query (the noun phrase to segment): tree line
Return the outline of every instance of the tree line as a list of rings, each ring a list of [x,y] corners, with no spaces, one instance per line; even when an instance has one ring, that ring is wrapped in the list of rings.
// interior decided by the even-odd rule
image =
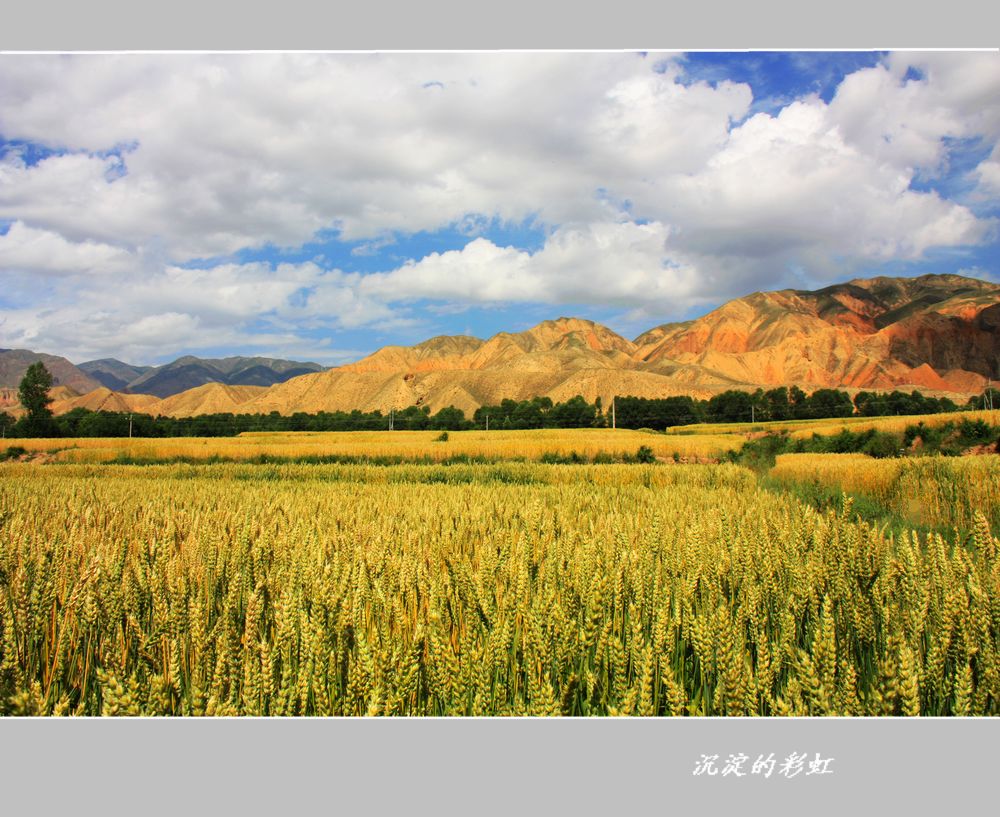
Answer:
[[[337,411],[286,415],[217,413],[181,418],[78,408],[56,417],[51,413],[48,391],[52,385],[52,376],[40,362],[30,366],[19,387],[19,399],[27,412],[18,420],[0,411],[0,429],[4,437],[141,437],[232,436],[248,432],[399,430],[438,430],[442,431],[605,427],[662,429],[678,425],[737,422],[942,413],[1000,405],[1000,392],[993,391],[972,398],[962,408],[949,398],[928,397],[916,391],[882,393],[859,391],[853,398],[845,391],[821,388],[808,395],[796,386],[753,391],[728,390],[703,401],[686,395],[666,398],[616,397],[612,405],[603,406],[600,397],[592,404],[579,394],[561,403],[544,396],[521,401],[505,399],[498,404],[477,408],[470,420],[461,409],[449,405],[432,414],[429,408],[413,406],[390,412]]]

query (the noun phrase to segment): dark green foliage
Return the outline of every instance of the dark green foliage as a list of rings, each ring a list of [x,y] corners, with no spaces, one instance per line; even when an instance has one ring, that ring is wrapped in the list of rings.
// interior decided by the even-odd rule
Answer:
[[[969,408],[974,410],[995,409],[1000,409],[1000,390],[993,388],[985,389],[983,394],[970,398],[968,405]]]
[[[590,404],[580,394],[562,403],[554,403],[549,397],[538,397],[519,402],[509,399],[503,399],[499,405],[479,407],[474,414],[473,421],[476,428],[484,429],[488,426],[490,430],[503,430],[549,428],[574,428],[604,426],[604,419],[600,413],[598,403]]]
[[[661,429],[673,426],[698,423],[706,420],[702,404],[689,396],[672,397],[663,399],[654,399],[629,396],[622,396],[615,399],[616,426],[620,428],[636,429],[645,428]],[[606,424],[611,425],[609,412],[605,412]]]
[[[549,426],[560,428],[581,428],[594,426],[598,416],[596,406],[587,402],[580,394],[565,402],[555,404],[548,413]]]
[[[773,420],[786,420],[791,419],[792,413],[792,407],[789,398],[788,389],[784,387],[780,387],[769,390],[762,395],[763,401],[763,412],[762,419]]]
[[[656,458],[652,449],[648,446],[643,445],[638,448],[636,455],[636,461],[639,463],[652,463],[656,461]]]
[[[53,377],[41,361],[30,365],[20,383],[18,392],[19,400],[27,413],[15,426],[15,433],[20,436],[37,437],[54,436],[58,433],[52,420],[52,412],[49,406],[53,400],[48,393],[53,384]]]
[[[861,447],[861,452],[875,458],[882,458],[899,456],[900,450],[900,440],[897,435],[888,433],[875,431],[867,441]]]
[[[52,420],[48,436],[63,437],[128,437],[131,417],[133,437],[216,437],[233,436],[246,432],[331,431],[372,431],[389,429],[389,417],[379,412],[320,412],[316,414],[296,413],[287,417],[274,412],[267,415],[219,413],[180,418],[121,412],[93,411],[77,408]],[[394,413],[393,424],[396,430],[463,430],[473,427],[462,411],[450,406],[431,416],[427,408],[414,406]],[[9,437],[28,436],[23,417],[6,431]]]
[[[807,403],[807,395],[797,386],[792,386],[788,391],[789,396],[790,416],[791,419],[801,419],[809,416],[808,410],[810,408]]]
[[[747,392],[738,390],[728,390],[712,397],[708,402],[706,408],[706,416],[709,422],[745,422],[750,421],[753,415],[751,397]]]
[[[583,455],[573,450],[569,455],[560,454],[556,452],[547,452],[542,454],[539,461],[546,464],[582,464],[588,462],[587,458]]]
[[[462,430],[467,428],[471,428],[472,424],[466,420],[465,416],[463,411],[453,406],[449,406],[442,409],[429,420],[428,428],[432,429],[455,430]]]
[[[863,416],[913,415],[952,412],[958,410],[958,406],[948,398],[928,398],[916,391],[909,394],[898,391],[880,394],[861,390],[855,395],[854,404],[857,414]]]
[[[921,422],[915,425],[907,426],[903,436],[903,446],[908,449],[916,447],[922,451],[925,450],[938,451],[945,436],[946,426],[928,426]]]
[[[995,437],[995,429],[980,419],[974,421],[963,419],[958,426],[958,438],[961,443],[969,445],[985,444]]]
[[[18,393],[21,405],[25,408],[29,415],[38,415],[47,411],[52,399],[48,394],[48,390],[53,386],[53,377],[41,361],[30,365],[20,383]]]
[[[803,409],[806,418],[812,415],[819,417],[848,417],[854,413],[854,407],[850,397],[846,392],[833,389],[819,389],[811,394],[805,403]]]
[[[727,454],[727,459],[732,462],[736,462],[759,472],[765,472],[774,466],[776,455],[783,453],[787,453],[790,449],[792,442],[786,432],[777,434],[769,434],[754,440],[749,441],[738,451],[732,451]]]

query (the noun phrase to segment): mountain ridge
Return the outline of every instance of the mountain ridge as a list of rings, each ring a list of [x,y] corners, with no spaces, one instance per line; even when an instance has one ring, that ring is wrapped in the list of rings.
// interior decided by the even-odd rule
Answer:
[[[29,366],[37,362],[42,362],[53,376],[53,386],[64,386],[78,392],[84,392],[99,388],[102,384],[65,358],[60,356],[23,349],[0,349],[0,388],[16,390]]]
[[[411,346],[386,346],[360,360],[339,367],[317,371],[290,374],[279,382],[226,383],[220,368],[219,377],[146,404],[150,412],[183,416],[220,411],[248,413],[383,410],[415,405],[438,409],[451,404],[469,413],[482,405],[541,396],[561,401],[580,393],[589,401],[627,394],[646,397],[709,396],[725,389],[797,385],[804,388],[912,389],[955,395],[980,392],[988,379],[1000,379],[1000,284],[947,273],[909,278],[855,279],[814,290],[789,289],[752,293],[725,303],[696,319],[658,325],[631,340],[590,319],[567,317],[546,320],[522,332],[500,332],[486,339],[463,335],[440,335]],[[178,382],[218,363],[234,372],[254,372],[256,358],[201,359],[188,357],[162,367]],[[59,400],[60,411],[94,400],[82,395]],[[156,381],[156,369],[133,380],[128,391]]]
[[[221,358],[200,358],[189,354],[161,366],[133,366],[111,358],[82,363],[79,368],[89,373],[110,388],[127,393],[150,394],[163,399],[206,384],[216,382],[231,386],[269,386],[299,375],[324,370],[319,364],[264,357],[232,356]],[[121,375],[133,374],[129,379]]]

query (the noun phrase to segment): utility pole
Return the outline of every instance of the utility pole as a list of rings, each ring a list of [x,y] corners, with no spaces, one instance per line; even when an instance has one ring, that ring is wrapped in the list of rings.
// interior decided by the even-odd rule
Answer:
[[[394,431],[394,410],[392,407],[390,410],[389,427],[389,431]]]
[[[132,415],[130,412],[129,419],[129,437],[131,440],[132,436]]]
[[[489,416],[490,415],[486,414],[486,425],[485,430],[488,431],[489,429]]]
[[[613,395],[611,407],[612,411],[612,425],[613,429],[616,429],[616,423],[615,402],[615,398]]]
[[[755,421],[755,407],[752,402],[751,405],[751,423],[753,424]]]

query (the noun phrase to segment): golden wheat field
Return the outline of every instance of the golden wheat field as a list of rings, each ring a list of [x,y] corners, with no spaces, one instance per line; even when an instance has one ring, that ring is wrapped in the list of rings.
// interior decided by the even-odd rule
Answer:
[[[734,435],[744,438],[762,433],[787,431],[792,438],[810,437],[815,434],[824,435],[833,435],[845,429],[856,432],[872,429],[884,432],[902,432],[909,426],[921,423],[931,428],[951,422],[966,420],[972,421],[981,420],[992,426],[1000,425],[1000,410],[981,410],[921,415],[910,415],[875,417],[856,416],[841,418],[772,421],[757,423],[708,423],[668,428],[666,434],[682,436],[692,435],[697,436],[710,435],[723,437]]]
[[[58,462],[92,463],[109,462],[121,457],[138,460],[191,459],[196,460],[213,458],[247,460],[262,457],[293,459],[310,457],[379,458],[440,461],[457,457],[497,460],[537,460],[546,455],[570,456],[575,453],[588,461],[601,454],[613,457],[634,454],[640,446],[649,446],[657,457],[710,460],[738,447],[742,441],[732,436],[709,434],[676,438],[632,430],[592,429],[538,429],[517,431],[451,431],[446,441],[438,441],[439,431],[398,431],[247,433],[234,437],[147,439],[112,438],[24,439],[16,442],[27,450],[50,452]]]
[[[838,488],[844,492],[867,495],[898,515],[923,525],[971,528],[978,512],[982,514],[996,527],[1000,525],[1000,455],[986,455],[971,457],[920,457],[873,459],[862,454],[826,454],[780,454],[770,473],[773,478],[786,483],[810,483]]]
[[[0,463],[0,704],[6,714],[117,715],[905,715],[1000,714],[1000,546],[982,515],[975,516],[963,541],[907,533],[897,536],[858,520],[850,511],[819,513],[788,494],[762,490],[752,472],[733,465],[550,465],[523,463],[432,465],[178,464],[149,466]]]

